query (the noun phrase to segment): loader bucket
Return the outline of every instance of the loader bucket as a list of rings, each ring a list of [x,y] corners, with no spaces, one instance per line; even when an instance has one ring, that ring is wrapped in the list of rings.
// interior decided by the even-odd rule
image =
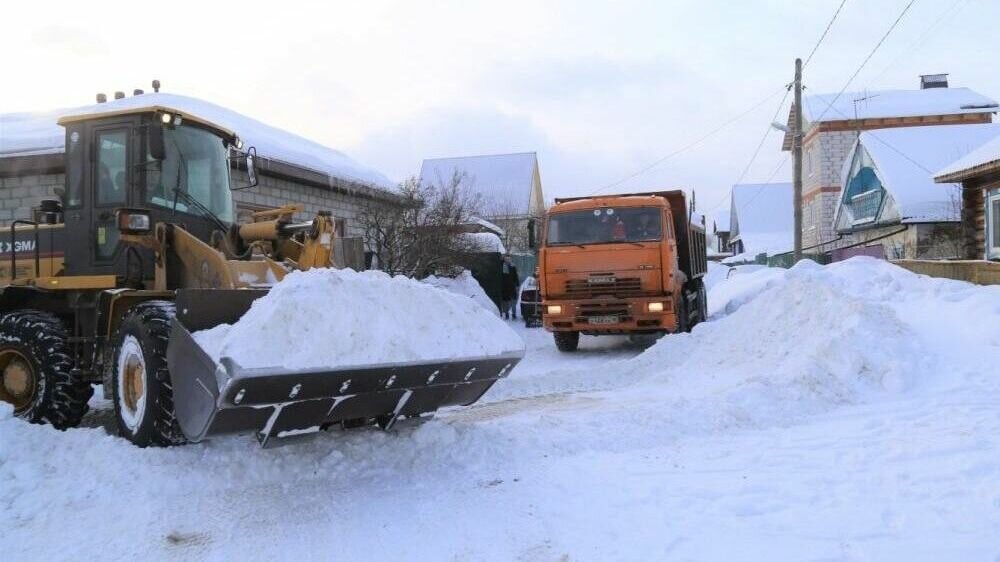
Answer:
[[[499,379],[507,376],[524,355],[520,352],[492,357],[479,357],[420,362],[338,367],[307,370],[290,370],[282,368],[244,368],[228,357],[216,362],[194,341],[193,332],[237,321],[266,290],[185,289],[178,291],[176,306],[177,311],[167,352],[168,365],[173,386],[175,412],[182,431],[190,441],[197,442],[211,436],[254,431],[263,446],[273,444],[272,440],[315,432],[332,424],[366,424],[377,419],[385,428],[397,419],[433,412],[442,407],[473,404]]]

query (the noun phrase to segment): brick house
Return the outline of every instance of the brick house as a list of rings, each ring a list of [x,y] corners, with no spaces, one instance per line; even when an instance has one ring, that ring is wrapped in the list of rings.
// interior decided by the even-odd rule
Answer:
[[[903,127],[988,123],[992,122],[992,114],[998,110],[997,102],[967,88],[950,88],[945,75],[921,75],[920,89],[846,92],[838,97],[834,94],[816,94],[803,96],[803,160],[802,229],[803,247],[807,253],[824,253],[855,242],[850,236],[838,236],[834,228],[834,218],[842,187],[842,172],[846,161],[862,131]],[[790,151],[792,147],[792,136],[786,132],[781,150]],[[798,108],[793,105],[788,116],[789,127],[793,122]]]
[[[355,218],[366,201],[377,200],[391,204],[399,200],[391,181],[379,172],[359,164],[340,152],[219,106],[195,98],[163,93],[148,93],[125,98],[111,100],[93,107],[105,112],[138,104],[160,104],[182,111],[186,109],[197,115],[209,115],[216,123],[236,132],[248,146],[255,146],[258,153],[257,166],[259,183],[254,189],[233,191],[238,216],[256,211],[293,203],[304,205],[297,219],[307,219],[322,209],[333,213],[339,235],[347,237],[360,237],[363,231]],[[57,198],[65,183],[65,130],[55,122],[61,115],[88,111],[94,108],[82,107],[38,113],[13,113],[0,115],[0,225],[14,220],[32,218],[41,200]],[[232,172],[235,184],[247,183],[246,172],[234,167]]]
[[[935,173],[935,182],[947,184],[943,188],[955,182],[961,182],[961,218],[962,258],[968,259],[1000,261],[1000,136],[953,162]]]

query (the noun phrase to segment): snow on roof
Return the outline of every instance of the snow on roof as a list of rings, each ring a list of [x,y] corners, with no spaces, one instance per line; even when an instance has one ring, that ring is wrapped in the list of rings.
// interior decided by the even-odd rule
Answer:
[[[891,90],[852,92],[845,92],[838,97],[834,94],[817,94],[805,96],[803,100],[804,113],[803,118],[809,122],[815,122],[822,116],[822,121],[832,121],[858,118],[858,119],[977,113],[993,113],[998,111],[998,105],[996,101],[967,88],[930,88],[914,90]]]
[[[494,233],[501,236],[505,234],[505,230],[497,225],[487,220],[477,216],[474,216],[469,219],[470,223],[478,225],[486,230]]]
[[[953,176],[963,172],[969,172],[976,168],[987,166],[1000,164],[1000,135],[982,145],[978,148],[955,160],[934,174],[935,178],[939,180],[949,176]]]
[[[731,242],[742,241],[745,252],[753,254],[766,253],[772,254],[790,251],[793,246],[793,231],[794,223],[792,199],[792,183],[741,184],[733,185],[732,198]]]
[[[355,182],[383,189],[390,188],[395,184],[377,170],[359,164],[343,153],[289,132],[271,126],[223,107],[191,97],[164,93],[149,93],[93,105],[38,113],[13,113],[0,115],[0,157],[19,156],[63,152],[65,141],[64,129],[56,123],[62,117],[86,114],[96,115],[148,108],[166,108],[196,117],[233,131],[243,139],[247,146],[255,146],[259,156],[331,176],[342,180]]]
[[[465,233],[461,235],[483,252],[496,252],[502,254],[506,253],[506,249],[500,237],[496,234],[492,232],[477,232],[473,233]]]
[[[935,184],[932,172],[1000,136],[1000,123],[986,124],[947,125],[893,128],[862,132],[858,141],[871,157],[884,189],[891,195],[902,223],[917,222],[957,221],[961,197],[960,186]],[[845,173],[842,182],[847,181]]]
[[[714,225],[714,232],[730,232],[730,210],[723,209],[716,212],[713,217]]]
[[[537,165],[537,157],[535,152],[429,159],[423,161],[420,176],[421,183],[435,185],[448,183],[456,173],[464,173],[467,177],[467,183],[473,191],[481,196],[489,214],[527,215],[530,211],[533,183]],[[490,205],[503,207],[502,211],[495,213],[489,210]]]

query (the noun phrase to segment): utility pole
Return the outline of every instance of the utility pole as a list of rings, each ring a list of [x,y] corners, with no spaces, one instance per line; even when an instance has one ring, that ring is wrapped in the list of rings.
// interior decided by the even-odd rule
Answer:
[[[802,60],[798,57],[795,61],[794,98],[795,114],[793,124],[793,142],[792,149],[794,161],[793,170],[793,198],[794,220],[794,262],[796,263],[802,259],[802,146],[803,142],[802,119]]]

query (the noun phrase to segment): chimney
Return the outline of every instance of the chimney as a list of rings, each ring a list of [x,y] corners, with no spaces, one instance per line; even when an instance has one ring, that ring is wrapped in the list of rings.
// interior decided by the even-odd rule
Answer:
[[[133,95],[136,96],[143,95],[144,91],[141,89],[134,89],[133,91]]]
[[[936,74],[920,75],[920,89],[943,88],[948,88],[948,76],[947,72],[942,74]]]
[[[160,81],[155,79],[152,81],[152,85],[154,92],[154,93],[158,93],[160,88]]]
[[[107,99],[107,95],[103,93],[99,93],[96,95],[96,99],[97,103],[106,103]]]
[[[116,91],[114,95],[114,99],[117,100],[122,99],[125,97],[125,93],[121,91]]]

